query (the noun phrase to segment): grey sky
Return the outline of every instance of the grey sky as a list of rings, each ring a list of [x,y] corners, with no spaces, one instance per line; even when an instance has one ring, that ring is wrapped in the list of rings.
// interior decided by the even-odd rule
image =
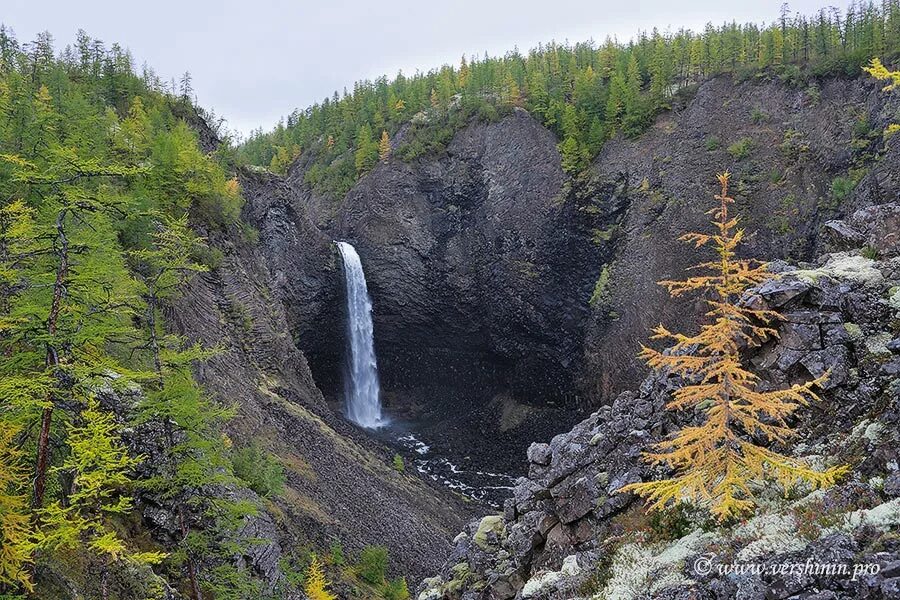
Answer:
[[[21,41],[32,40],[38,31],[50,30],[59,48],[72,41],[79,27],[108,44],[116,41],[132,50],[138,67],[145,60],[165,80],[190,70],[199,102],[227,119],[230,127],[244,133],[258,126],[267,129],[296,107],[304,107],[360,79],[396,74],[398,68],[409,74],[459,60],[461,55],[502,54],[516,46],[523,51],[541,42],[602,40],[609,34],[625,41],[640,30],[688,27],[696,30],[709,21],[770,22],[777,18],[782,0],[725,1],[717,0],[495,0],[372,0],[305,0],[141,1],[129,10],[127,0],[3,0],[0,21],[13,28]],[[810,14],[829,3],[825,0],[793,0],[790,10]]]

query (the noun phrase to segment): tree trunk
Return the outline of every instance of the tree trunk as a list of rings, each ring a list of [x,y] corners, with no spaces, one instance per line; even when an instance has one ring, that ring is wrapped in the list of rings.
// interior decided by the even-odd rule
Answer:
[[[147,295],[147,318],[150,340],[150,347],[152,351],[157,384],[161,390],[165,382],[162,368],[160,347],[156,329],[156,315],[158,308],[158,299],[151,287],[151,293]],[[186,552],[186,562],[191,591],[193,600],[202,600],[202,594],[200,589],[196,564],[190,552]],[[176,499],[179,522],[182,536],[186,537],[190,531],[183,505],[178,495]],[[166,417],[164,426],[169,453],[174,446],[174,435],[171,421]],[[174,476],[175,466],[171,464],[171,468]]]
[[[52,301],[47,321],[47,331],[51,338],[46,350],[45,367],[48,371],[58,369],[59,359],[56,349],[52,344],[52,338],[57,330],[57,325],[62,299],[66,292],[66,282],[68,274],[68,254],[69,248],[65,228],[66,210],[62,210],[57,217],[56,223],[58,248],[57,255],[59,260],[54,284]],[[37,455],[32,503],[33,508],[38,508],[43,505],[44,496],[46,488],[46,478],[49,460],[49,442],[52,419],[54,397],[52,393],[47,398],[48,403],[42,412],[41,426],[38,439]]]
[[[108,579],[109,581],[109,566],[105,559],[101,569],[100,592],[100,600],[108,600],[109,598]]]
[[[193,600],[202,600],[202,596],[199,584],[195,562],[188,551],[186,554],[187,567]],[[182,504],[178,508],[179,521],[182,535],[187,537],[189,529]]]

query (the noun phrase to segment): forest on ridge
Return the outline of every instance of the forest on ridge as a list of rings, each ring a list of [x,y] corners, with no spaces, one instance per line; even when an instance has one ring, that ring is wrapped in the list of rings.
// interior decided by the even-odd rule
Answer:
[[[522,54],[518,49],[500,57],[463,57],[457,66],[446,65],[426,72],[360,82],[308,108],[295,110],[271,131],[256,130],[241,144],[237,155],[246,163],[268,167],[279,174],[304,151],[311,155],[303,179],[317,191],[337,199],[379,161],[379,141],[384,136],[391,138],[403,129],[403,141],[394,152],[405,160],[444,148],[456,130],[474,118],[493,121],[516,105],[525,108],[558,135],[565,170],[577,174],[599,152],[605,141],[617,135],[637,136],[649,126],[655,114],[669,107],[674,94],[709,77],[727,73],[738,80],[772,76],[796,86],[815,85],[816,77],[839,74],[854,75],[875,55],[890,63],[900,47],[900,1],[879,2],[853,2],[843,13],[835,8],[824,8],[814,15],[793,14],[786,3],[768,24],[709,23],[702,31],[643,31],[627,43],[607,38],[600,44],[590,41],[572,44],[547,43]]]

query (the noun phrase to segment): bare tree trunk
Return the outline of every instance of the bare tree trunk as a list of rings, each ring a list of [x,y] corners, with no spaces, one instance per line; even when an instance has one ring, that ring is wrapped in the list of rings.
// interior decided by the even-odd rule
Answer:
[[[62,300],[66,290],[66,282],[68,275],[68,268],[69,248],[65,228],[66,210],[62,210],[57,217],[56,223],[58,248],[57,250],[58,262],[51,306],[47,321],[47,332],[52,337],[57,332],[57,324]],[[38,442],[32,505],[35,508],[42,507],[46,488],[46,478],[49,460],[49,442],[52,419],[54,398],[52,391],[48,398],[48,404],[43,410]],[[45,361],[46,370],[56,369],[59,364],[59,358],[57,352],[52,343],[48,343]]]
[[[101,600],[109,600],[109,566],[105,559],[101,569],[100,592],[100,596]]]

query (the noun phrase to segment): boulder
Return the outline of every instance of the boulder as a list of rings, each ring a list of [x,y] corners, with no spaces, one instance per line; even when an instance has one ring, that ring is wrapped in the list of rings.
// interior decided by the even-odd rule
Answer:
[[[785,306],[792,300],[799,299],[805,294],[809,292],[811,285],[803,280],[796,279],[779,278],[781,279],[772,279],[764,283],[755,292],[765,300],[769,307],[776,308]]]
[[[833,220],[824,223],[824,231],[828,239],[829,244],[836,250],[847,250],[861,247],[865,243],[866,239],[865,234],[858,231],[844,221],[840,220]]]
[[[850,220],[854,227],[864,232],[866,245],[873,249],[883,258],[900,255],[900,203],[892,203],[864,208],[855,212]]]
[[[532,443],[527,450],[527,457],[529,462],[535,464],[544,466],[549,464],[551,459],[552,453],[550,446],[545,443]]]
[[[551,490],[555,503],[557,513],[562,522],[568,524],[582,517],[592,510],[596,505],[599,495],[593,476],[586,474],[579,477],[571,477]]]

